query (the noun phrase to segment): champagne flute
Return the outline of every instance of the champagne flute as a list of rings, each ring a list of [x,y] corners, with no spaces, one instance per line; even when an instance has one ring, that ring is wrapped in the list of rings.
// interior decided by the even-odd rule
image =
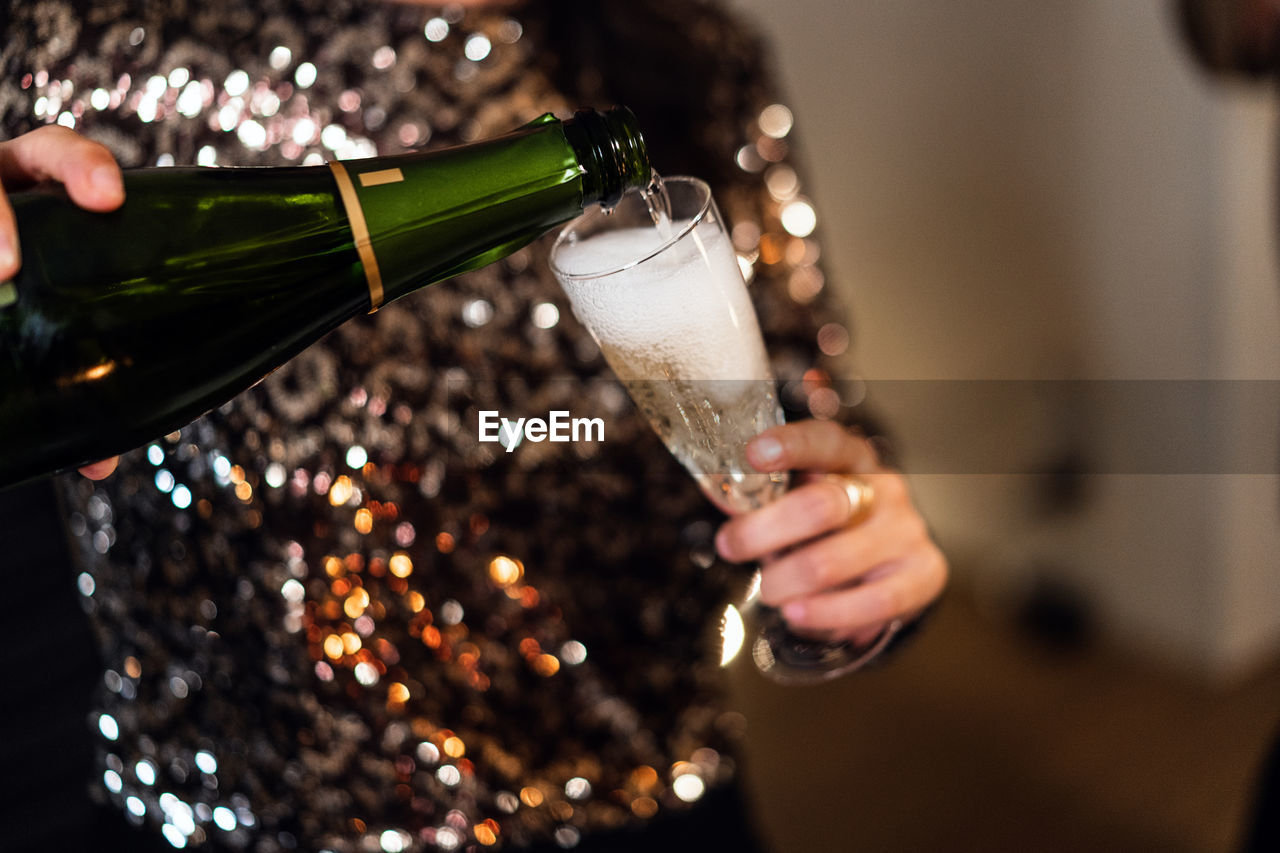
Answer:
[[[729,515],[757,509],[787,490],[786,472],[757,472],[746,459],[745,446],[753,436],[784,421],[759,326],[731,240],[706,183],[695,178],[677,177],[658,181],[647,191],[629,190],[612,210],[591,210],[564,227],[552,251],[551,264],[577,315],[596,340],[609,364],[670,451],[693,476],[709,499]],[[892,634],[886,630],[868,647],[804,637],[790,631],[777,611],[758,603],[758,573],[743,609],[759,627],[751,651],[758,670],[784,684],[819,682],[856,669],[879,653]],[[726,621],[725,642],[732,643],[733,623]]]

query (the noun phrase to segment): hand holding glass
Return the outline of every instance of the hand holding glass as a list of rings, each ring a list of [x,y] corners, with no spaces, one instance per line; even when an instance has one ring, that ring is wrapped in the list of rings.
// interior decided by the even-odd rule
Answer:
[[[552,267],[580,319],[598,342],[606,359],[662,440],[717,506],[730,515],[757,509],[787,489],[786,474],[757,472],[746,460],[745,447],[750,438],[783,420],[758,323],[732,243],[706,183],[693,178],[667,178],[655,192],[629,191],[612,211],[592,210],[564,228],[552,251]],[[888,632],[868,648],[798,636],[788,630],[777,611],[749,601],[760,630],[752,648],[756,667],[774,680],[790,683],[822,681],[855,669],[880,652]]]

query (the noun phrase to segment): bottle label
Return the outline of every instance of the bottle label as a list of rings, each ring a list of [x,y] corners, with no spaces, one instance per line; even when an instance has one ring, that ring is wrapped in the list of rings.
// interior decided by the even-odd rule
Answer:
[[[374,249],[370,232],[362,206],[351,176],[346,167],[341,161],[333,160],[328,164],[338,186],[341,199],[345,208],[357,251],[364,269],[370,294],[371,314],[377,310],[385,299],[381,273]],[[356,174],[363,187],[376,186],[403,181],[403,174],[399,168],[377,170]]]
[[[329,166],[368,285],[371,311],[426,284],[478,268],[505,255],[581,212],[583,172],[563,135],[533,129],[458,148],[416,152],[357,160],[331,161]]]

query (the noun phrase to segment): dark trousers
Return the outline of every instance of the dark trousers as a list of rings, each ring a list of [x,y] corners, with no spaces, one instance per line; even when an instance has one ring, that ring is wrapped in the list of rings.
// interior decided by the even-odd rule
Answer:
[[[1280,850],[1280,732],[1278,732],[1272,743],[1269,755],[1264,764],[1256,785],[1251,824],[1247,827],[1247,835],[1242,849],[1243,853],[1273,853]]]

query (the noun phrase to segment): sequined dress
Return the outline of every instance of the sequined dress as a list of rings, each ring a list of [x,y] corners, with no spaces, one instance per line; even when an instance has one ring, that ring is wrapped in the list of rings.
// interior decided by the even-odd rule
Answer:
[[[495,265],[408,297],[343,327],[227,406],[123,459],[118,475],[98,484],[72,477],[64,482],[82,597],[107,661],[93,718],[100,744],[96,793],[179,848],[358,851],[511,849],[548,839],[570,848],[584,836],[688,808],[731,777],[744,718],[722,707],[715,624],[744,577],[715,558],[711,540],[719,518],[630,405],[548,273],[545,240]],[[846,327],[817,319],[823,281],[807,205],[787,158],[791,116],[771,93],[753,36],[707,5],[656,1],[588,13],[589,4],[520,4],[489,12],[344,0],[189,2],[21,0],[10,5],[0,81],[0,113],[8,136],[57,121],[109,145],[124,165],[308,163],[456,143],[499,133],[545,112],[626,101],[642,119],[659,171],[690,171],[711,179],[752,277],[751,288],[791,416],[848,414],[820,361],[849,347]],[[480,409],[530,416],[561,410],[604,419],[606,441],[497,447],[476,441]],[[564,32],[571,25],[624,42],[662,32],[666,50],[625,52]]]

